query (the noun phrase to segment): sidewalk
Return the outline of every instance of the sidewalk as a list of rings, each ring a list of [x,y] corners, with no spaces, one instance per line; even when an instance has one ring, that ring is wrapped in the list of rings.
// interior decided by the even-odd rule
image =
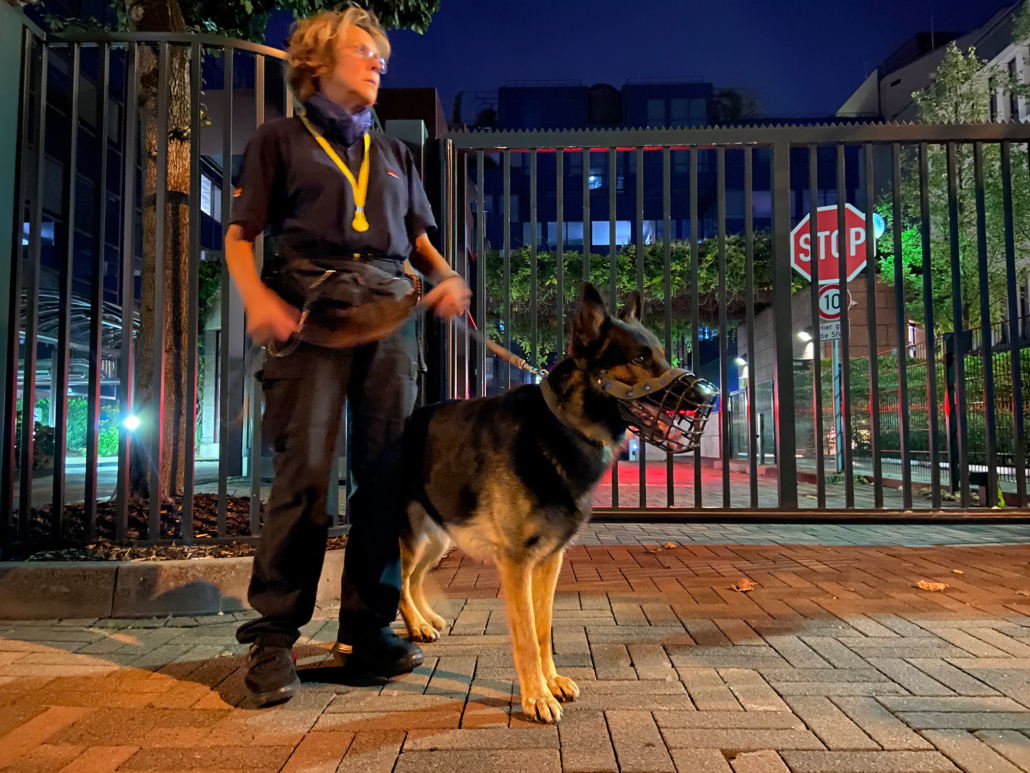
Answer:
[[[1030,771],[1030,533],[1027,527],[780,527],[704,524],[687,526],[594,526],[570,552],[559,582],[553,635],[559,671],[576,680],[583,692],[557,727],[532,724],[522,716],[495,570],[453,552],[429,578],[431,594],[451,626],[440,642],[424,646],[427,661],[416,673],[375,687],[343,685],[327,657],[335,635],[334,608],[319,609],[297,649],[305,686],[297,700],[263,712],[249,708],[242,688],[242,649],[232,637],[240,615],[151,621],[71,620],[39,624],[0,622],[0,771],[470,771],[851,773],[862,771]],[[919,580],[944,582],[947,590],[933,593],[915,587]],[[730,589],[745,575],[758,586],[748,594]]]

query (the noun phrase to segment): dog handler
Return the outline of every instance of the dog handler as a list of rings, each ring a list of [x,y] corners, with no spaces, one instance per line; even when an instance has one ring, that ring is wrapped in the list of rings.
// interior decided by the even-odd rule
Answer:
[[[406,258],[438,287],[425,300],[445,320],[466,312],[471,294],[425,235],[436,224],[410,151],[400,142],[370,130],[371,112],[390,52],[388,40],[374,15],[352,6],[343,12],[322,12],[295,25],[287,49],[290,85],[304,105],[304,116],[271,120],[260,128],[247,147],[226,240],[226,262],[246,308],[248,334],[258,345],[272,344],[260,378],[265,400],[263,433],[275,449],[275,475],[249,588],[249,600],[261,616],[239,627],[237,640],[251,644],[245,685],[258,706],[289,700],[301,687],[291,653],[300,628],[312,618],[328,535],[327,491],[346,396],[353,415],[352,474],[357,487],[347,505],[351,525],[345,557],[338,641],[353,648],[347,665],[384,678],[407,672],[422,663],[421,649],[391,632],[400,595],[399,535],[403,513],[396,512],[398,441],[416,397],[416,340],[412,320],[388,338],[348,349],[283,345],[298,330],[303,299],[282,279],[298,261],[314,261],[322,269],[355,259],[382,275],[401,278]],[[274,239],[274,270],[256,274],[252,242],[267,228]]]

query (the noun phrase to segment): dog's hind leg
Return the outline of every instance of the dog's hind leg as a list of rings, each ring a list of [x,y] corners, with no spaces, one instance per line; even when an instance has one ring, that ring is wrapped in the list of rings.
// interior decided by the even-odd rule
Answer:
[[[558,700],[571,701],[578,697],[580,692],[578,686],[570,679],[557,674],[553,659],[552,640],[552,619],[554,594],[562,563],[564,550],[558,550],[555,554],[535,566],[533,572],[533,584],[532,593],[536,632],[540,654],[541,668],[550,691]]]
[[[424,593],[424,581],[426,573],[434,568],[450,549],[451,541],[448,535],[439,528],[430,528],[424,549],[420,558],[412,571],[409,581],[410,594],[415,607],[423,618],[427,622],[439,632],[448,624],[446,620],[435,612],[426,600]]]
[[[520,685],[522,707],[527,716],[548,723],[555,723],[561,719],[561,707],[551,692],[541,669],[540,651],[535,623],[532,586],[533,582],[533,565],[525,561],[515,561],[499,553],[496,561],[505,598],[509,629],[512,638],[514,659]]]
[[[411,579],[418,564],[425,552],[428,540],[424,536],[420,538],[407,535],[400,541],[401,563],[401,594],[399,606],[399,610],[409,633],[409,638],[413,641],[435,641],[438,637],[438,631],[424,619],[413,600],[411,593]]]

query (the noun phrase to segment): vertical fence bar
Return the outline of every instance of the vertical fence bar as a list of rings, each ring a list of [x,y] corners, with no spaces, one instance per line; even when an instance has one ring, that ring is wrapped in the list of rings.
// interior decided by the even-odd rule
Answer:
[[[565,332],[564,317],[564,236],[563,229],[564,207],[563,203],[564,191],[564,172],[563,167],[564,149],[558,146],[555,150],[556,164],[556,306],[557,330],[557,342],[556,361],[560,362],[564,356],[565,347],[564,336]]]
[[[583,222],[582,226],[583,236],[583,282],[590,282],[590,257],[592,245],[590,211],[590,148],[585,146],[582,150],[583,194]]]
[[[486,326],[486,274],[485,233],[487,216],[484,210],[484,163],[485,155],[483,150],[476,150],[477,174],[477,238],[476,261],[476,319],[484,336],[488,334]],[[480,342],[477,346],[477,362],[479,389],[478,396],[486,397],[486,346]]]
[[[837,144],[837,248],[839,283],[841,334],[839,346],[840,354],[841,409],[843,430],[843,437],[837,440],[842,443],[845,481],[845,505],[849,510],[855,507],[852,445],[850,355],[850,324],[847,300],[848,294],[847,233],[845,216],[846,208],[846,183],[845,148],[843,144]]]
[[[115,537],[119,542],[128,536],[128,504],[131,486],[130,473],[130,459],[133,432],[126,424],[133,411],[133,335],[135,315],[135,254],[137,134],[139,49],[137,43],[129,43],[126,52],[126,93],[123,148],[121,264],[121,327],[119,363],[119,440],[117,489],[115,495],[116,505]]]
[[[95,238],[92,265],[91,311],[89,339],[90,353],[88,381],[88,419],[86,441],[85,498],[85,539],[91,543],[95,538],[97,510],[101,388],[103,356],[103,309],[106,257],[106,241],[108,139],[107,134],[109,101],[106,97],[97,100],[96,126],[100,145],[100,170],[96,187],[98,191],[94,205]],[[98,45],[98,94],[108,95],[110,88],[110,47],[107,43]]]
[[[79,108],[80,44],[71,44],[71,76],[68,114],[69,150],[68,163],[64,171],[63,210],[66,214],[64,255],[60,270],[60,292],[57,343],[55,347],[57,377],[50,382],[55,387],[50,397],[55,408],[54,457],[51,520],[51,536],[56,540],[60,540],[65,504],[70,348],[72,288],[74,272],[77,166]],[[105,180],[102,168],[96,199],[102,202]],[[106,126],[98,124],[97,133],[106,149]],[[98,99],[98,104],[106,105],[106,99]],[[56,367],[53,354],[50,368]]]
[[[894,252],[894,277],[897,335],[898,401],[899,439],[902,474],[903,508],[907,510],[913,507],[911,472],[911,462],[908,413],[909,407],[907,376],[907,341],[905,340],[907,321],[905,306],[902,257],[903,252],[901,183],[901,149],[899,143],[893,143],[892,148],[893,176],[892,183],[892,221]]]
[[[506,148],[503,152],[503,215],[504,219],[503,228],[503,331],[504,347],[510,351],[511,345],[510,318],[511,314],[510,283],[510,230],[511,212],[510,189],[510,150]],[[505,360],[503,365],[505,376],[503,380],[504,388],[509,389],[511,385],[511,365]]]
[[[636,287],[640,294],[642,310],[644,306],[644,280],[645,258],[644,227],[644,148],[639,146],[635,151],[636,157]],[[647,508],[646,461],[646,443],[638,437],[638,482],[639,486],[638,497],[638,507]],[[666,356],[671,359],[671,352],[666,351]]]
[[[774,255],[772,303],[774,311],[774,346],[775,378],[774,383],[778,478],[778,504],[781,509],[797,510],[797,480],[795,419],[793,383],[793,353],[791,308],[790,222],[790,145],[782,143],[773,146],[773,221]]]
[[[163,467],[163,437],[165,365],[164,306],[165,267],[167,258],[165,236],[167,212],[168,171],[169,73],[169,44],[163,42],[159,44],[158,73],[156,188],[155,192],[156,208],[153,352],[154,362],[150,432],[149,520],[148,539],[154,541],[161,538],[161,475]]]
[[[865,212],[866,256],[867,323],[869,352],[869,365],[870,437],[874,484],[874,508],[883,509],[883,490],[879,404],[878,341],[876,319],[876,279],[875,262],[876,256],[875,230],[873,218],[874,212],[874,169],[873,146],[867,142],[865,146],[866,214]]]
[[[19,114],[16,144],[15,175],[13,185],[15,196],[12,229],[10,289],[6,371],[5,420],[3,431],[3,489],[0,513],[9,514],[13,513],[15,491],[18,486],[17,432],[18,412],[17,408],[21,336],[20,311],[22,300],[25,206],[26,199],[27,161],[25,152],[29,135],[29,102],[32,62],[33,36],[28,28],[24,28],[22,36],[22,58],[19,82]],[[17,522],[5,517],[0,520],[0,549],[4,558],[14,551],[14,545],[20,540],[23,524],[30,520],[30,510],[24,507],[24,500],[20,500]]]
[[[530,256],[530,348],[529,357],[533,367],[539,368],[537,319],[538,313],[538,292],[537,285],[538,277],[537,254],[538,243],[537,228],[537,173],[538,151],[534,148],[530,153],[530,223],[531,227]]]
[[[924,328],[927,332],[926,359],[928,418],[928,427],[931,463],[931,487],[932,507],[936,510],[941,508],[940,477],[940,466],[938,442],[936,360],[936,346],[934,340],[934,324],[933,293],[931,267],[931,233],[928,176],[928,146],[923,142],[920,146],[920,172],[921,250],[923,281],[923,295],[925,319]],[[963,506],[968,507],[968,500]]]
[[[809,198],[810,274],[811,278],[810,293],[812,324],[814,440],[816,461],[817,505],[818,509],[826,509],[826,487],[824,461],[821,369],[823,349],[821,337],[821,318],[819,308],[820,281],[819,276],[822,254],[818,232],[819,189],[818,184],[818,147],[813,145],[809,147]],[[846,303],[846,295],[838,295],[842,303]]]
[[[461,189],[462,197],[459,205],[458,169],[452,140],[444,140],[442,157],[444,164],[443,184],[444,218],[442,224],[442,237],[443,257],[452,271],[457,271],[458,224],[465,207],[464,188]],[[444,357],[443,380],[439,393],[443,399],[454,399],[454,392],[456,361],[456,350],[455,327],[452,320],[445,320],[441,326],[441,337]]]
[[[949,414],[957,424],[957,432],[949,430],[949,436],[955,440],[957,446],[956,451],[951,454],[950,467],[952,486],[957,482],[960,488],[960,502],[963,509],[969,508],[971,504],[969,478],[968,451],[968,432],[964,351],[965,328],[963,311],[958,194],[957,150],[955,143],[947,143],[947,166],[950,246],[952,286],[953,322],[954,403],[949,404]],[[929,268],[929,238],[924,242],[924,281]],[[928,352],[932,345],[932,327],[928,326]],[[932,295],[926,295],[926,303],[932,302]],[[957,480],[954,468],[956,462],[959,468]]]
[[[617,149],[613,147],[608,151],[609,161],[609,172],[608,177],[609,199],[609,306],[610,312],[613,316],[617,313],[618,305],[617,247],[616,243],[617,173]],[[619,508],[619,459],[616,453],[611,469],[612,487],[612,508]]]
[[[743,150],[744,158],[745,255],[746,311],[748,358],[747,367],[747,411],[749,474],[749,502],[751,508],[758,508],[757,418],[755,414],[756,370],[756,361],[754,328],[755,322],[754,264],[753,193],[753,153],[751,147],[745,146]]]
[[[695,145],[690,148],[690,195],[689,199],[690,237],[690,247],[691,261],[690,266],[691,288],[691,332],[692,338],[691,361],[691,369],[695,374],[699,374],[700,322],[699,309],[700,303],[699,280],[699,245],[700,237],[698,229],[698,180],[699,148]],[[700,509],[702,505],[702,488],[701,453],[699,447],[694,453],[693,475],[694,483],[694,507]],[[667,238],[671,227],[667,216],[665,227]],[[669,455],[669,475],[672,476],[672,463]],[[671,319],[671,311],[668,313]]]
[[[460,372],[455,374],[455,388],[454,397],[468,400],[472,395],[471,371],[472,367],[472,338],[468,326],[464,326],[460,335],[461,347],[461,365]],[[468,221],[462,217],[461,238],[461,261],[455,254],[454,263],[460,267],[456,269],[469,287],[473,286],[471,257],[476,247],[472,242]],[[463,151],[459,157],[457,174],[460,175],[462,196],[461,198],[463,212],[469,199],[469,154]],[[450,326],[458,336],[453,321]]]
[[[985,428],[985,449],[987,472],[987,502],[980,504],[992,507],[998,503],[998,485],[995,392],[993,370],[993,349],[990,301],[988,282],[987,233],[982,142],[974,142],[974,175],[976,206],[981,329],[982,333],[981,352],[982,357]]]
[[[251,431],[250,465],[251,487],[249,518],[250,535],[254,536],[260,532],[261,507],[261,485],[263,461],[262,457],[261,408],[263,396],[261,385],[255,372],[246,374],[250,384],[249,416]],[[255,54],[255,132],[263,125],[265,118],[265,54]],[[264,253],[264,238],[261,234],[256,236],[254,246],[255,261],[259,274],[263,265]],[[260,350],[254,356],[259,359],[262,355]],[[249,341],[244,345],[252,346]]]
[[[26,276],[25,317],[25,352],[23,368],[21,483],[19,535],[23,542],[30,538],[32,502],[32,472],[34,453],[34,420],[38,339],[38,319],[39,315],[38,292],[40,287],[43,203],[46,159],[45,148],[48,75],[48,47],[40,40],[40,76],[37,97],[39,101],[37,119],[37,132],[35,144],[36,185],[30,215],[29,252],[28,270]]]
[[[610,313],[614,315],[617,311],[618,304],[617,247],[616,242],[617,233],[616,220],[617,194],[617,148],[609,148],[609,270],[610,296],[609,303]]]
[[[1024,508],[1027,504],[1025,457],[1024,416],[1021,375],[1019,315],[1015,261],[1015,248],[1011,170],[1011,149],[1009,141],[1001,142],[1001,170],[1002,174],[1006,261],[1007,310],[1010,335],[1010,356],[1013,390],[1013,402],[1014,442],[1013,455],[1017,492],[1017,507]]]
[[[227,532],[227,484],[228,474],[230,357],[231,317],[230,313],[231,295],[231,282],[226,261],[223,257],[221,276],[221,319],[219,337],[220,380],[219,385],[219,474],[216,525],[217,537],[225,537]],[[222,158],[222,231],[223,243],[228,226],[232,202],[232,137],[234,49],[227,47],[223,49],[223,119]]]
[[[720,391],[720,454],[722,465],[722,491],[724,508],[729,508],[731,504],[729,458],[729,401],[728,374],[729,369],[727,341],[728,331],[726,252],[725,147],[720,146],[717,151],[717,203],[718,239],[719,305],[719,357]]]
[[[199,43],[195,42],[191,44],[190,91],[190,191],[195,192],[190,198],[189,266],[188,271],[187,326],[188,351],[186,358],[187,376],[186,411],[190,418],[185,451],[184,483],[180,527],[182,541],[186,544],[192,543],[194,535],[193,529],[195,478],[197,376],[197,343],[199,324],[199,263],[201,258],[200,247],[200,148],[203,51]]]
[[[667,146],[662,148],[663,156],[663,222],[664,250],[663,283],[664,325],[665,330],[664,343],[666,352],[672,352],[671,266],[671,148]],[[666,462],[667,506],[672,508],[675,503],[675,487],[674,462],[672,454],[666,451]],[[699,457],[695,452],[695,468],[697,468]],[[692,207],[695,198],[692,193],[691,199]],[[700,489],[699,485],[695,484],[697,493]],[[692,177],[692,192],[694,189]],[[696,500],[699,507],[700,502]]]

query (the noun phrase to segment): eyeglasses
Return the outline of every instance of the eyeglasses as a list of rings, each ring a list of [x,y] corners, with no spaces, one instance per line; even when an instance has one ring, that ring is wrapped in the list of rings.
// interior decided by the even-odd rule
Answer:
[[[377,58],[380,68],[380,75],[384,75],[388,72],[388,67],[386,59],[378,54],[379,52],[363,44],[353,47],[352,52],[367,62],[374,62]]]

